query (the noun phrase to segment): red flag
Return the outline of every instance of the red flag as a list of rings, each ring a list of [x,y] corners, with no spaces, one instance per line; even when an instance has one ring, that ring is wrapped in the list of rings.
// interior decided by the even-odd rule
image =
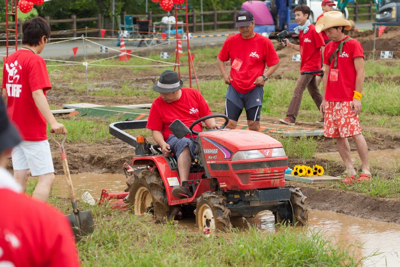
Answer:
[[[127,55],[127,59],[130,59],[132,50],[126,50]]]
[[[379,26],[378,31],[379,29],[378,33],[378,37],[380,37],[386,28],[386,26]]]
[[[73,47],[75,48],[72,48],[74,55],[75,56],[76,56],[78,49],[78,47]]]
[[[191,54],[191,61],[193,61],[195,57],[195,54]]]
[[[106,30],[107,29],[101,29],[101,35],[103,39],[106,31]]]

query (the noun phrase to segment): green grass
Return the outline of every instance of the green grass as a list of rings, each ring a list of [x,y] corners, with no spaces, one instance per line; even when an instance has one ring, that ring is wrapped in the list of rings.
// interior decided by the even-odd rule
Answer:
[[[103,206],[90,206],[84,203],[79,203],[80,210],[91,210],[95,221],[95,230],[93,234],[82,239],[78,244],[79,255],[83,266],[142,266],[282,266],[357,266],[362,261],[354,253],[354,245],[350,244],[340,247],[329,238],[324,237],[322,233],[309,230],[282,226],[274,233],[261,231],[251,226],[245,231],[232,230],[227,233],[215,233],[209,238],[205,238],[201,232],[174,224],[155,224],[150,216],[135,216],[128,212],[115,211]],[[71,211],[69,202],[52,196],[49,201],[68,215]]]
[[[58,119],[58,122],[64,124],[68,132],[67,138],[67,142],[76,143],[80,143],[82,142],[91,144],[98,143],[103,143],[112,138],[113,138],[109,133],[109,128],[110,120],[95,120],[91,121],[84,118],[72,118],[70,119]],[[61,141],[62,137],[56,135],[56,140]]]
[[[352,185],[347,185],[339,183],[332,183],[331,186],[344,190],[351,191],[364,194],[365,195],[373,197],[392,198],[400,198],[400,176],[398,172],[394,173],[391,179],[383,179],[379,177],[379,172],[378,174],[374,174],[370,181],[365,181],[361,183],[356,183]]]
[[[282,144],[285,150],[286,154],[289,158],[301,158],[308,159],[313,157],[317,149],[317,141],[315,140],[311,137],[286,137],[288,138],[282,137],[284,138],[278,138],[278,139]]]

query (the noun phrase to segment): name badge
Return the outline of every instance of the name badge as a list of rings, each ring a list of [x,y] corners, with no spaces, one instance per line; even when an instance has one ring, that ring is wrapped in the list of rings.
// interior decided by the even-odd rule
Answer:
[[[329,80],[332,81],[338,81],[339,70],[337,69],[333,69],[330,71]]]

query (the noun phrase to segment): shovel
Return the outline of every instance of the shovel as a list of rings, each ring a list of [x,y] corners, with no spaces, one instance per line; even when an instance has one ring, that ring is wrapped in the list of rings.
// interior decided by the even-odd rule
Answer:
[[[66,139],[67,135],[65,134],[61,144],[56,140],[52,132],[51,134],[52,139],[59,145],[61,152],[61,158],[65,175],[66,175],[66,181],[68,185],[69,189],[69,196],[72,204],[73,210],[72,214],[67,215],[67,218],[71,224],[76,241],[79,241],[81,236],[84,236],[94,232],[94,223],[91,211],[80,211],[77,207],[77,200],[76,200],[73,186],[68,165],[68,164],[64,147],[64,143]]]

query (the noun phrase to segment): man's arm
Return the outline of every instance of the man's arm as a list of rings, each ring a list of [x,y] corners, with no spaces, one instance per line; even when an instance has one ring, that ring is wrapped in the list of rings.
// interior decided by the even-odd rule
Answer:
[[[42,89],[38,89],[40,90],[35,90],[32,94],[32,96],[37,107],[43,116],[50,125],[51,129],[52,130],[57,134],[67,134],[67,130],[63,124],[57,122],[54,116],[51,112],[49,105],[45,96]]]
[[[166,143],[163,136],[161,131],[153,130],[152,131],[152,136],[156,143],[161,147],[163,155],[165,156],[169,156],[170,150],[170,145]]]
[[[232,79],[228,73],[226,71],[225,66],[225,62],[221,60],[218,57],[217,61],[218,59],[218,67],[220,71],[223,76],[224,80],[226,84],[231,84],[229,83],[233,80]]]
[[[357,75],[356,80],[355,90],[360,93],[362,93],[364,80],[365,76],[364,67],[364,59],[361,57],[357,57],[354,59],[354,63]],[[361,100],[359,100],[355,98],[353,98],[353,109],[356,115],[359,115],[361,111]]]
[[[300,45],[296,45],[291,43],[288,39],[283,39],[286,41],[287,47],[289,47],[297,51],[300,51]],[[284,45],[285,45],[283,42],[281,43]]]
[[[277,70],[280,64],[279,62],[267,68],[263,75],[267,77],[268,78]],[[258,76],[254,83],[258,86],[264,86],[265,82],[263,77],[262,76]]]
[[[326,92],[327,84],[329,73],[329,65],[324,64],[323,67],[323,89],[322,93],[323,99],[320,107],[320,111],[322,115],[324,115],[325,109],[325,105],[326,101],[325,96]]]
[[[218,126],[217,126],[214,118],[209,118],[211,119],[208,119],[204,121],[207,127],[211,129],[218,129]]]

